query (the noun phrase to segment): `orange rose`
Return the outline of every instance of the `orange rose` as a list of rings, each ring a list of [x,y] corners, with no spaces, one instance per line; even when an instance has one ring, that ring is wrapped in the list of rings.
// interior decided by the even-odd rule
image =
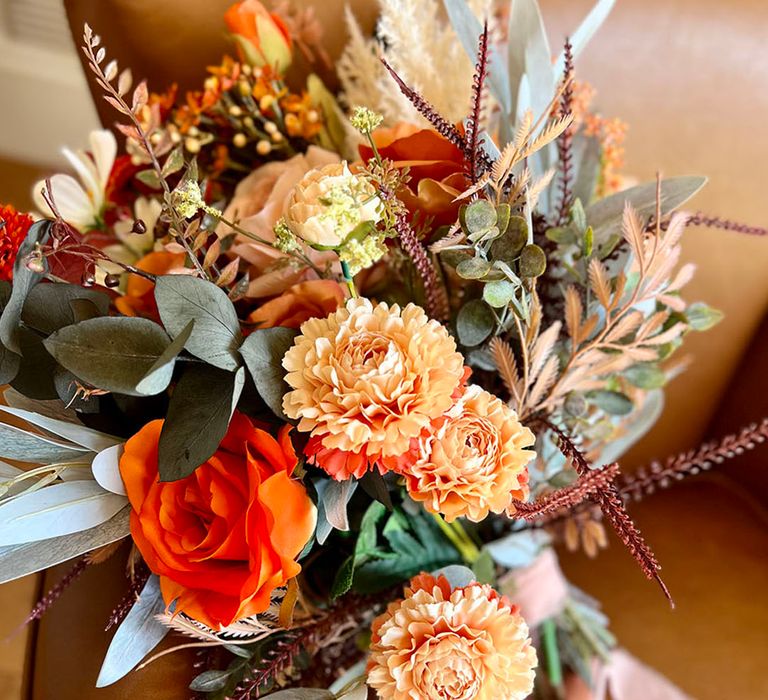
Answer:
[[[269,328],[279,326],[298,329],[303,323],[311,318],[324,318],[342,306],[346,297],[343,287],[334,280],[312,280],[293,285],[281,295],[262,305],[248,316],[247,322],[261,328]]]
[[[163,421],[151,421],[127,442],[120,463],[120,471],[132,509],[131,528],[132,538],[151,570],[159,575],[165,604],[177,603],[175,609],[215,629],[267,610],[273,591],[301,572],[296,558],[312,535],[316,521],[316,510],[301,482],[290,477],[298,461],[289,437],[290,426],[282,428],[277,440],[263,430],[254,427],[248,418],[236,412],[217,452],[188,477],[171,483],[158,480],[158,444]]]
[[[292,57],[292,40],[287,26],[277,14],[270,13],[259,0],[244,0],[234,4],[225,12],[224,19],[228,28],[237,40],[242,60],[252,65],[276,67],[281,73],[290,65]]]
[[[407,186],[401,189],[398,195],[410,212],[433,217],[436,226],[453,224],[457,217],[459,204],[453,200],[468,186],[464,173],[464,157],[463,152],[434,130],[420,128],[412,124],[400,123],[391,128],[378,129],[372,135],[381,156],[391,160],[398,169],[408,168],[411,179]],[[365,144],[360,146],[360,153],[365,162],[373,156],[371,147]]]
[[[150,280],[135,274],[129,274],[124,295],[115,300],[115,305],[118,311],[127,316],[141,316],[155,319],[159,318],[156,303],[154,297],[154,283]],[[186,257],[186,253],[172,253],[164,251],[156,251],[148,254],[135,264],[136,268],[155,275],[167,274],[173,270],[183,269]]]

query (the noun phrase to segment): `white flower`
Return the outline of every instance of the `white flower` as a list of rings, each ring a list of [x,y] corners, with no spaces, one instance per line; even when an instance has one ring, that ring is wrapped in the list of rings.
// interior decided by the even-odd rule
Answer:
[[[91,132],[89,137],[90,153],[80,151],[74,152],[67,148],[62,151],[74,170],[79,179],[67,174],[56,174],[50,178],[52,199],[62,218],[73,227],[82,232],[95,228],[100,225],[105,202],[105,190],[117,153],[117,142],[112,132],[108,130],[97,130]],[[46,181],[40,181],[34,185],[33,196],[35,203],[44,216],[54,216],[42,194]]]

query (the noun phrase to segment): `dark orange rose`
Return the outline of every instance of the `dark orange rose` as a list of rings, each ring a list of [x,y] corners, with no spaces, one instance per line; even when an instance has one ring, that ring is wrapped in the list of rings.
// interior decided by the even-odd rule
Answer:
[[[292,57],[292,40],[287,27],[279,15],[269,12],[259,0],[243,0],[229,7],[224,16],[229,31],[235,36],[242,59],[252,65],[276,67],[280,73],[290,65]]]
[[[401,123],[391,128],[377,129],[372,136],[381,156],[392,161],[398,169],[408,168],[411,179],[407,186],[397,193],[410,212],[433,217],[436,226],[449,225],[456,220],[460,203],[452,201],[469,186],[464,174],[464,157],[462,151],[432,129],[424,129],[411,124]],[[369,145],[360,145],[360,156],[367,161],[374,154]]]
[[[277,439],[255,426],[243,415],[236,412],[217,452],[188,477],[171,483],[158,480],[158,443],[163,421],[157,420],[146,425],[126,443],[120,462],[120,471],[132,509],[131,535],[150,569],[159,576],[165,602],[214,629],[267,610],[273,592],[302,570],[296,558],[314,533],[317,512],[302,483],[290,477],[298,461],[289,437],[290,426],[283,427]]]
[[[342,286],[334,280],[312,280],[293,285],[279,296],[262,305],[248,316],[247,322],[261,328],[267,328],[279,326],[291,328],[299,328],[303,322],[311,318],[324,318],[343,305],[346,295]]]
[[[115,299],[115,305],[118,311],[127,316],[141,316],[155,319],[159,318],[156,303],[154,297],[154,283],[150,280],[132,273],[128,278],[124,295]],[[156,251],[148,254],[135,264],[136,268],[155,275],[162,275],[184,267],[186,253],[173,253],[162,251]]]

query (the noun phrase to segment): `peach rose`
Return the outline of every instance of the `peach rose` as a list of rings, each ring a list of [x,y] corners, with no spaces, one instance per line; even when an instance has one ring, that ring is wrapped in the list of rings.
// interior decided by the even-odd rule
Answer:
[[[386,612],[377,618],[372,625],[371,653],[367,669],[367,682],[382,700],[522,700],[532,692],[537,655],[529,637],[528,627],[515,606],[487,585],[474,584],[453,590],[446,578],[423,574],[414,578],[405,590],[405,599],[391,603]]]
[[[271,162],[257,168],[237,185],[234,195],[224,212],[225,219],[237,221],[240,227],[270,242],[275,240],[274,227],[284,214],[288,200],[294,188],[309,171],[326,165],[340,162],[339,156],[316,146],[310,146],[305,154],[296,155],[286,161]],[[283,253],[268,245],[262,245],[245,236],[237,235],[231,252],[251,265],[251,282],[246,295],[253,298],[262,298],[279,294],[294,284],[309,278],[316,278],[313,271],[280,264],[287,259]],[[322,253],[307,249],[308,255],[317,266],[322,267],[337,257],[332,253]],[[216,233],[221,237],[228,235],[232,230],[220,223]]]
[[[325,317],[343,305],[346,295],[343,287],[334,280],[310,280],[292,286],[278,297],[263,304],[248,316],[247,322],[259,328],[268,328],[278,326],[298,329],[303,323],[311,318]]]
[[[214,629],[267,610],[273,592],[302,570],[296,559],[315,529],[316,509],[301,482],[291,477],[297,462],[286,425],[276,438],[256,427],[243,414],[235,413],[225,436],[215,454],[189,476],[178,481],[164,482],[158,480],[158,443],[163,423],[160,419],[147,424],[127,442],[120,463],[120,471],[132,509],[130,534],[150,569],[160,576],[161,589],[167,606],[176,601],[176,609]]]
[[[411,213],[419,212],[423,216],[431,216],[436,226],[453,224],[458,216],[459,203],[454,200],[469,184],[464,175],[464,157],[463,152],[435,131],[405,123],[400,123],[391,128],[378,129],[372,135],[381,156],[391,160],[398,169],[408,168],[410,182],[398,191],[397,195]],[[362,158],[367,161],[374,155],[370,145],[362,144],[359,149]]]
[[[283,398],[283,408],[288,417],[299,420],[298,429],[321,437],[323,447],[356,453],[367,452],[368,457],[400,455],[408,450],[411,439],[419,436],[423,429],[453,405],[453,395],[464,378],[463,359],[447,329],[438,322],[429,319],[421,308],[411,304],[402,309],[398,305],[374,304],[366,298],[357,298],[325,319],[312,319],[301,325],[301,332],[283,359],[287,382],[293,389]]]
[[[443,514],[448,522],[463,516],[475,522],[481,521],[490,513],[502,513],[510,506],[513,498],[526,499],[528,494],[528,476],[527,465],[536,455],[529,448],[536,442],[533,433],[519,422],[515,412],[498,398],[476,386],[470,386],[452,407],[420,436],[415,459],[399,470],[405,478],[408,491],[414,500],[422,502],[429,512]]]
[[[224,16],[225,23],[238,42],[238,48],[242,59],[251,65],[275,67],[281,73],[292,63],[292,40],[287,27],[279,15],[269,12],[259,0],[242,0],[229,7]]]

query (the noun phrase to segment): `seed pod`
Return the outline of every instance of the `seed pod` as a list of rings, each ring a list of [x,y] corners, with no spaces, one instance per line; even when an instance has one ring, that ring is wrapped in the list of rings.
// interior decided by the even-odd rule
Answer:
[[[140,219],[136,219],[133,224],[131,232],[137,234],[143,234],[148,230],[144,221]]]
[[[109,288],[115,288],[119,286],[120,282],[120,275],[112,273],[106,275],[105,280],[105,286]]]

